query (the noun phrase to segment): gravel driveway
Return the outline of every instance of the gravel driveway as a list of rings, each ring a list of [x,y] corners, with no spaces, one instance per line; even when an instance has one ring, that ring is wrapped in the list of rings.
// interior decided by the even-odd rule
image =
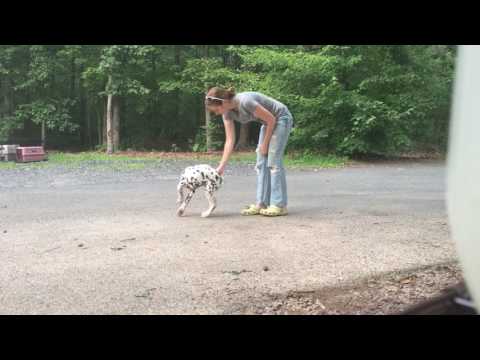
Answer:
[[[445,168],[443,163],[431,161],[359,165],[338,169],[288,172],[290,215],[282,218],[242,217],[238,215],[240,209],[253,200],[255,189],[255,173],[252,165],[236,165],[227,172],[225,187],[218,193],[219,207],[210,219],[201,219],[198,214],[207,205],[202,193],[195,197],[184,218],[175,217],[175,189],[178,176],[189,161],[167,161],[144,164],[132,160],[132,167],[112,168],[96,163],[85,163],[74,167],[62,166],[37,167],[25,164],[0,171],[0,314],[219,314],[268,313],[266,304],[286,294],[305,293],[338,287],[363,279],[442,264],[455,264],[455,248],[449,236],[444,199]]]

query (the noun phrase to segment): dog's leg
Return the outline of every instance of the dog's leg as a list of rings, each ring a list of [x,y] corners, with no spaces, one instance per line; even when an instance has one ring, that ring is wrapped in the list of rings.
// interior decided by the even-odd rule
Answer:
[[[178,195],[177,200],[177,205],[180,205],[184,200],[185,195],[184,194],[184,189],[185,185],[181,183],[177,186],[177,191]]]
[[[177,211],[177,215],[180,216],[181,216],[184,214],[185,210],[192,198],[194,194],[194,191],[189,189],[189,190],[183,202]]]
[[[209,217],[215,209],[216,207],[216,199],[213,194],[214,192],[214,188],[212,187],[207,186],[207,190],[206,188],[205,194],[209,204],[209,208],[205,211],[201,213],[203,214],[201,216],[204,218]]]

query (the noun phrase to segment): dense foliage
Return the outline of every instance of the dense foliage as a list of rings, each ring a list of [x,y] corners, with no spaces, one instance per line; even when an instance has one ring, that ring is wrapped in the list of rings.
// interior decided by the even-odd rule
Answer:
[[[444,150],[446,145],[455,53],[455,47],[444,45],[344,45],[239,46],[200,45],[84,45],[0,45],[0,142],[40,143],[43,124],[47,146],[51,148],[104,148],[106,139],[106,104],[108,95],[115,96],[120,120],[120,148],[204,151],[206,132],[213,138],[212,147],[221,148],[223,137],[220,119],[214,119],[206,130],[202,95],[209,86],[217,85],[234,86],[238,91],[253,90],[263,92],[287,104],[294,115],[296,124],[289,147],[296,150],[354,155],[359,154],[389,154],[418,149]],[[241,140],[252,143],[256,140],[258,126],[252,125],[249,134]]]

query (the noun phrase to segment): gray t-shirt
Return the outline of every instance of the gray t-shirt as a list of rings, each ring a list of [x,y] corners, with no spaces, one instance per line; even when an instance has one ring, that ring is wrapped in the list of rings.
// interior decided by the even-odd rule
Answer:
[[[257,92],[244,92],[236,95],[234,99],[239,104],[237,112],[233,110],[226,113],[223,118],[227,120],[232,120],[243,124],[254,121],[264,123],[253,115],[258,105],[262,106],[273,114],[277,119],[282,116],[291,114],[290,113],[287,107],[279,101]]]

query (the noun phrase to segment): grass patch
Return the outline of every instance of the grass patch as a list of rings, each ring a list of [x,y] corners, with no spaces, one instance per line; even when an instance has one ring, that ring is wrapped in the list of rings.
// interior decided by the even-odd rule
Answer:
[[[121,153],[113,155],[108,155],[101,152],[89,152],[73,153],[49,152],[49,161],[36,163],[18,164],[11,162],[0,162],[0,170],[5,169],[14,169],[22,166],[30,168],[40,168],[56,166],[60,166],[70,168],[74,168],[87,165],[87,166],[99,169],[130,170],[141,170],[168,160],[172,161],[183,160],[189,161],[197,163],[202,162],[220,162],[222,154],[218,152],[213,154],[199,153]],[[285,156],[284,163],[287,168],[303,168],[307,169],[320,168],[332,168],[344,166],[348,160],[347,158],[339,157],[332,155],[325,155],[309,153],[290,153]],[[232,154],[230,161],[233,164],[256,164],[256,152],[241,152]]]
[[[141,170],[146,168],[147,166],[147,164],[145,163],[127,163],[123,168],[123,169],[136,170]]]
[[[340,157],[333,155],[326,155],[306,153],[301,154],[297,153],[298,154],[288,154],[285,159],[285,166],[293,168],[333,168],[345,166],[348,162],[348,158],[344,157]]]
[[[164,160],[150,157],[134,157],[126,155],[108,155],[104,153],[94,152],[84,152],[80,153],[52,153],[49,157],[49,163],[52,165],[61,165],[61,166],[73,168],[86,165],[98,169],[109,169],[121,171],[122,170],[140,170],[144,169],[149,165],[154,165]]]
[[[348,158],[344,157],[340,157],[333,155],[328,155],[304,153],[288,153],[284,159],[284,165],[288,168],[304,168],[308,169],[315,168],[333,168],[345,166],[347,164]],[[251,152],[249,153],[233,153],[230,161],[233,163],[250,164],[256,164],[256,152]],[[221,156],[215,156],[215,160],[220,161]]]
[[[0,164],[0,170],[14,169],[16,166],[16,164],[12,162],[7,162],[1,161]]]
[[[49,162],[56,164],[70,164],[92,162],[92,163],[99,162],[125,162],[134,160],[141,161],[156,161],[150,157],[133,157],[126,155],[107,155],[106,153],[92,152],[83,152],[81,153],[53,153],[49,154]]]
[[[145,168],[149,165],[154,165],[164,160],[160,159],[157,159],[149,157],[134,157],[118,155],[110,156],[104,153],[93,152],[73,153],[69,153],[51,152],[48,157],[48,161],[40,162],[35,162],[23,164],[18,164],[14,162],[0,162],[0,170],[10,170],[24,168],[33,169],[53,167],[59,166],[72,169],[84,166],[92,167],[98,169],[127,170],[141,170]]]

